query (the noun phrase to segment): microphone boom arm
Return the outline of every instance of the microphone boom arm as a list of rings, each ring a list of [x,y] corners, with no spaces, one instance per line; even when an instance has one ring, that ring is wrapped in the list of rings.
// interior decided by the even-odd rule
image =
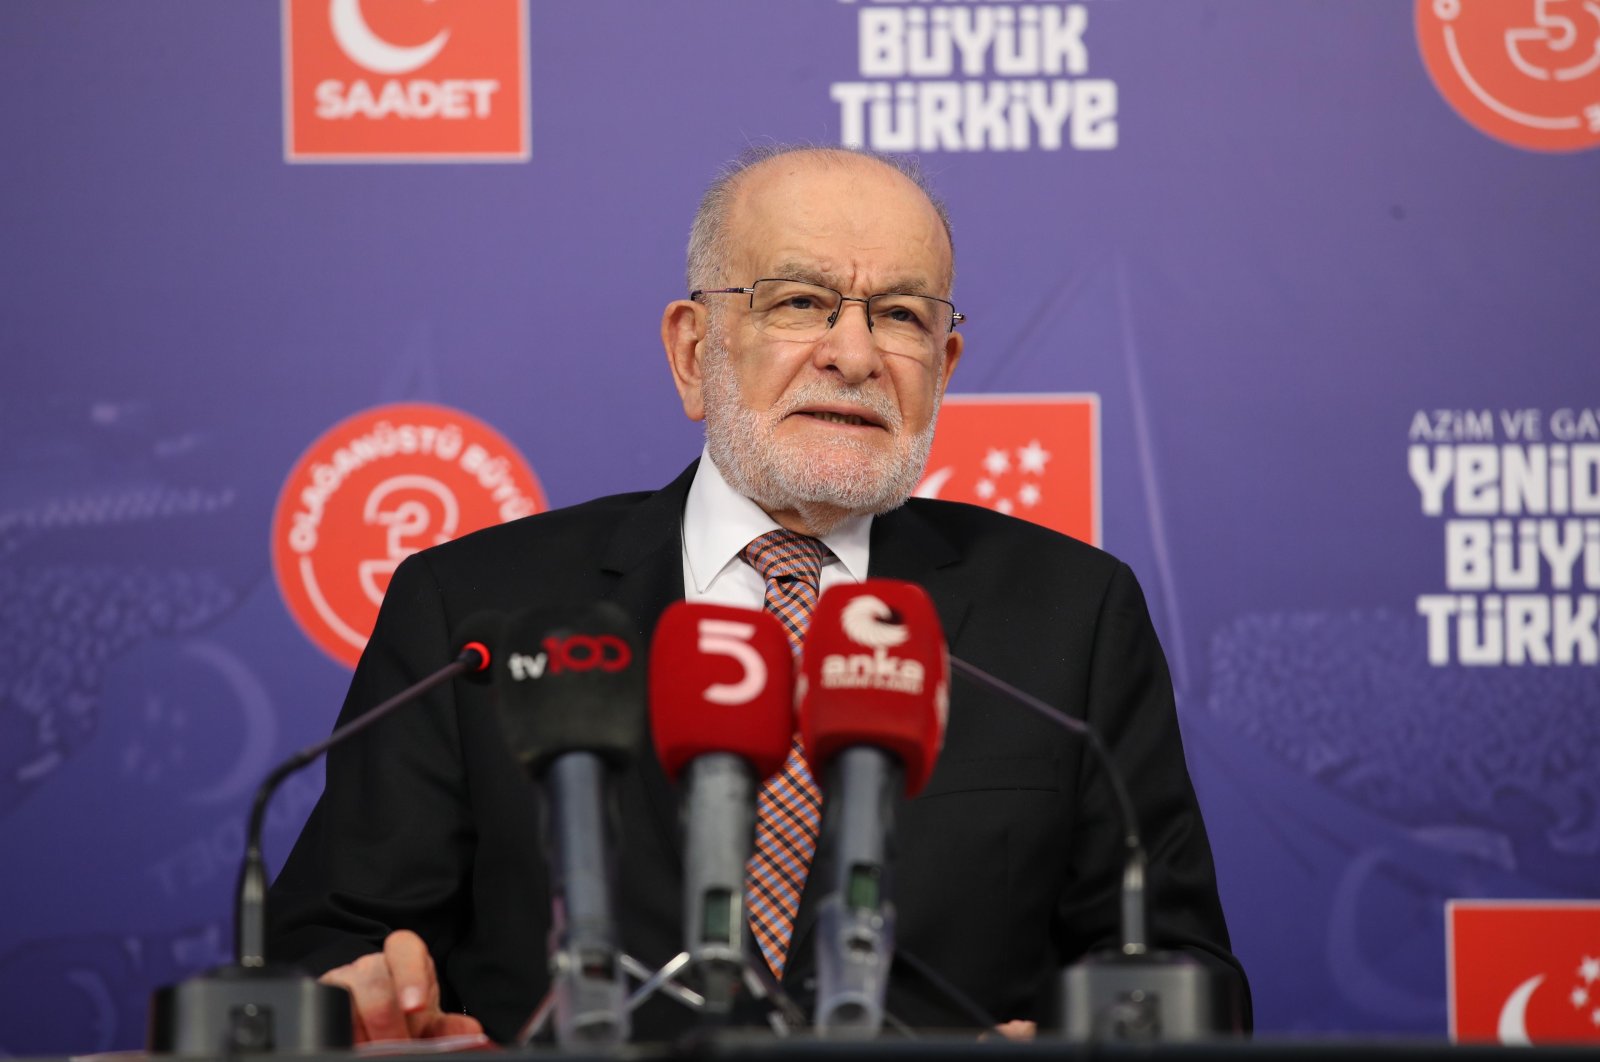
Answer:
[[[277,788],[290,776],[312,763],[331,747],[376,723],[402,705],[463,674],[481,670],[487,666],[489,653],[478,642],[465,645],[454,661],[394,695],[333,732],[327,737],[294,753],[271,771],[262,782],[255,793],[246,831],[246,850],[236,897],[235,926],[236,961],[242,967],[261,968],[265,966],[265,921],[264,914],[267,879],[262,843],[266,809]]]
[[[1138,832],[1137,818],[1132,800],[1121,774],[1114,766],[1109,753],[1096,730],[1082,721],[1068,715],[1044,701],[951,654],[949,662],[952,671],[1001,694],[1061,727],[1085,739],[1108,778],[1120,811],[1123,827],[1123,843],[1126,855],[1124,867],[1121,914],[1122,924],[1122,952],[1128,955],[1142,955],[1148,950],[1146,917],[1145,884],[1146,855]]]

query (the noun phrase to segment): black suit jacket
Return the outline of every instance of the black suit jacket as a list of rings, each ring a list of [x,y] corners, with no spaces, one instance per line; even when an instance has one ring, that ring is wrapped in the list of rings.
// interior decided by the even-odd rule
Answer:
[[[390,930],[411,927],[429,941],[449,1005],[463,1007],[499,1039],[510,1038],[545,992],[550,902],[540,840],[538,796],[506,750],[488,689],[459,680],[330,754],[325,792],[271,893],[270,956],[320,972],[377,949]],[[1158,945],[1190,949],[1235,971],[1206,836],[1184,761],[1167,668],[1138,585],[1126,564],[1068,537],[973,506],[914,499],[872,524],[870,575],[918,582],[936,603],[952,653],[1095,725],[1130,781],[1150,855],[1151,934]],[[1050,976],[1069,961],[1117,942],[1120,831],[1110,790],[1078,738],[956,677],[944,748],[927,789],[899,807],[892,889],[899,910],[898,947],[932,967],[1000,1020],[1041,1017]],[[680,527],[693,466],[661,492],[615,496],[493,527],[410,557],[396,572],[340,716],[344,722],[448,660],[454,626],[477,611],[612,599],[635,619],[644,645],[664,607],[683,596]],[[624,950],[655,968],[682,949],[678,799],[649,750],[643,750],[618,794],[623,838],[618,906]],[[925,979],[896,962],[888,1009],[912,1026],[961,1026],[970,1021]],[[783,981],[804,1008],[810,1005],[817,891],[805,890]],[[635,1039],[662,1038],[693,1025],[693,1015],[662,999],[635,1013]]]

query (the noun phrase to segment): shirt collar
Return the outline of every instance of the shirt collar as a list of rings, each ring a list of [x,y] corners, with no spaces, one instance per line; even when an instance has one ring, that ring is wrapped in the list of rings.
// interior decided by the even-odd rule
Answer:
[[[708,450],[704,450],[686,501],[683,521],[684,553],[696,590],[702,594],[730,563],[738,563],[739,552],[755,538],[780,527],[761,507],[728,484],[712,460]],[[854,581],[863,581],[867,574],[872,516],[849,517],[821,540],[834,555],[827,563],[839,563]]]

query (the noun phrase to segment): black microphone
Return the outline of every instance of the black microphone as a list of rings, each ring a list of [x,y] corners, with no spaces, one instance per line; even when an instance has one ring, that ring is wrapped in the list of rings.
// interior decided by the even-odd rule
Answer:
[[[496,697],[501,721],[510,749],[543,791],[543,833],[552,876],[551,995],[535,1012],[522,1034],[530,1039],[552,1007],[557,1040],[562,1046],[597,1047],[621,1045],[629,1035],[626,986],[613,907],[615,809],[612,804],[614,775],[627,765],[644,738],[646,726],[645,667],[629,617],[615,603],[599,602],[579,610],[536,609],[516,615],[506,625],[503,656],[495,668]]]
[[[270,772],[257,789],[246,829],[246,848],[235,896],[235,962],[177,984],[160,987],[152,996],[146,1042],[148,1051],[222,1057],[238,1053],[309,1052],[349,1047],[353,1039],[350,997],[346,989],[321,983],[294,967],[268,965],[265,944],[266,867],[262,851],[262,834],[269,800],[284,780],[317,760],[330,748],[370,727],[397,709],[455,677],[472,674],[487,675],[500,616],[481,612],[463,622],[454,641],[458,649],[453,661],[332,732],[326,739],[297,751]]]
[[[1136,811],[1124,779],[1095,728],[973,665],[951,655],[949,661],[952,672],[978,683],[1084,739],[1103,769],[1114,794],[1123,829],[1124,870],[1121,889],[1121,948],[1087,957],[1063,969],[1054,1002],[1064,1036],[1071,1041],[1184,1042],[1240,1031],[1239,1006],[1235,984],[1225,974],[1179,952],[1151,950],[1147,939],[1146,854],[1139,835]]]

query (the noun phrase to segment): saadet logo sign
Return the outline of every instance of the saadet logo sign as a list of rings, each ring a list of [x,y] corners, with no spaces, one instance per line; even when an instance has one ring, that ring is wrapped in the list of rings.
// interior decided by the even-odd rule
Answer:
[[[432,404],[409,403],[377,407],[350,417],[324,432],[297,461],[283,485],[272,524],[272,561],[279,588],[288,609],[309,639],[335,660],[353,667],[367,643],[393,572],[411,554],[481,528],[545,510],[546,504],[540,483],[522,455],[490,425],[457,410]]]
[[[1416,0],[1415,19],[1419,44],[1426,67],[1441,94],[1461,116],[1484,133],[1521,148],[1549,152],[1575,151],[1600,146],[1600,0]]]
[[[283,0],[285,152],[289,161],[442,161],[521,160],[529,157],[527,0]]]
[[[1020,394],[1012,395],[946,395],[923,480],[914,495],[977,504],[1057,530],[1094,545],[1101,545],[1099,402],[1095,394]]]

